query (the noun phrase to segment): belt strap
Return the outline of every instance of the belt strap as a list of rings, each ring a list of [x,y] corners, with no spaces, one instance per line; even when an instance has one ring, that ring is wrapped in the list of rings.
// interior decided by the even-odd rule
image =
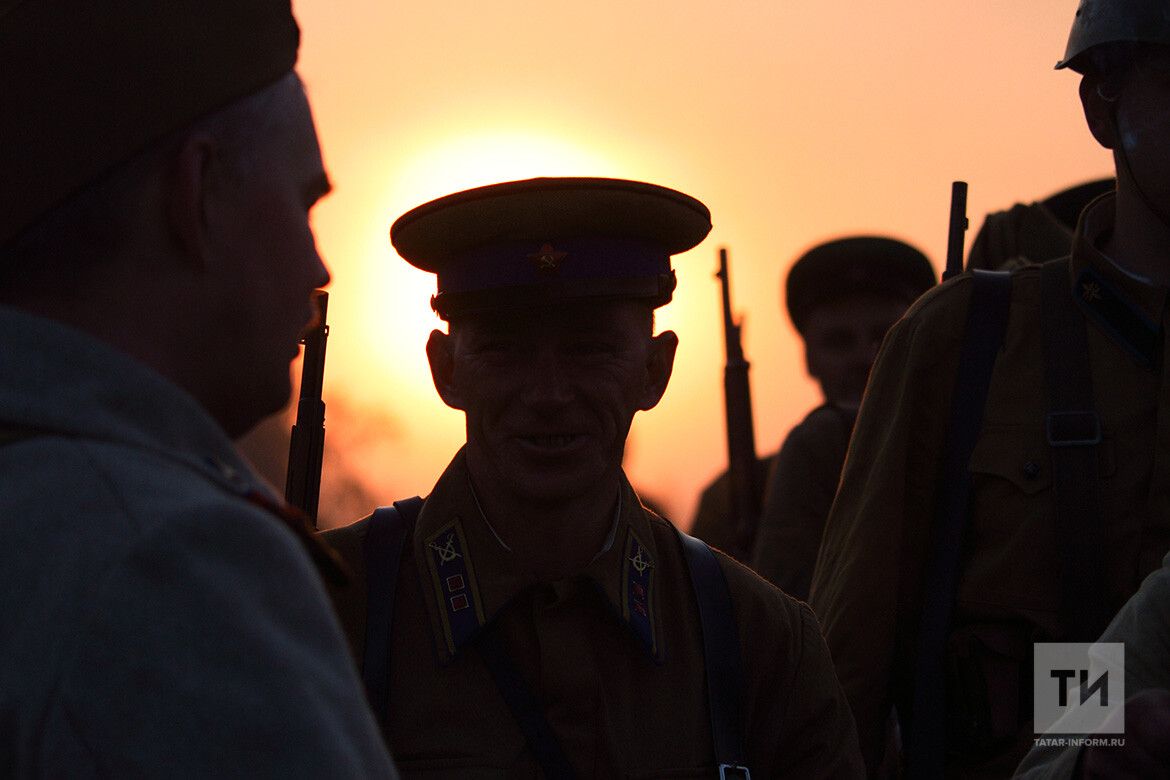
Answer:
[[[423,504],[423,499],[416,496],[375,510],[371,518],[363,545],[367,576],[367,612],[362,675],[369,703],[378,721],[384,729],[388,723],[390,690],[389,677],[391,634],[396,588],[404,544]]]
[[[969,519],[971,492],[970,460],[982,426],[984,408],[995,362],[1004,339],[1010,307],[1012,277],[1006,272],[973,270],[973,286],[943,452],[935,514],[931,555],[925,574],[923,610],[919,628],[907,747],[907,778],[942,778],[946,759],[946,706],[944,654],[958,587],[963,537]]]
[[[703,645],[712,736],[720,778],[743,778],[749,780],[751,776],[745,762],[742,733],[742,697],[745,686],[741,649],[731,598],[725,576],[714,554],[706,543],[678,531],[698,607]]]
[[[1045,377],[1049,399],[1046,432],[1051,452],[1056,528],[1061,555],[1061,617],[1066,641],[1089,642],[1097,638],[1111,619],[1103,563],[1104,535],[1098,497],[1100,423],[1094,405],[1086,321],[1073,298],[1067,261],[1045,263],[1041,269]]]

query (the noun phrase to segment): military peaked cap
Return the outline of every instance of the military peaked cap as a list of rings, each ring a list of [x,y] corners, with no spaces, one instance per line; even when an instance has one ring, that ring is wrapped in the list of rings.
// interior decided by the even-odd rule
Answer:
[[[487,186],[459,192],[419,206],[400,217],[391,228],[391,242],[400,255],[412,265],[437,275],[437,290],[431,305],[443,320],[466,312],[531,306],[567,297],[641,298],[657,307],[670,301],[676,283],[669,256],[689,250],[703,240],[711,229],[710,212],[700,201],[668,188],[640,182],[602,178],[538,178]]]
[[[819,306],[859,293],[867,293],[904,300],[908,304],[936,283],[935,273],[927,257],[918,249],[895,239],[877,236],[860,236],[840,239],[817,245],[801,256],[791,268],[786,281],[786,297],[789,314],[797,330],[803,334],[809,314]]]
[[[156,141],[220,107],[275,82],[294,67],[300,35],[287,0],[0,0],[0,172],[0,245],[8,243],[40,216],[115,166]]]

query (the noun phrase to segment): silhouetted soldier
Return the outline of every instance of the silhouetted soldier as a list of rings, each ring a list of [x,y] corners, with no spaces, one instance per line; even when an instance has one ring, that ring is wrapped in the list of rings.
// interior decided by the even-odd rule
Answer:
[[[331,574],[338,565],[238,456],[230,440],[287,402],[298,337],[311,318],[310,292],[329,280],[309,231],[308,208],[329,189],[305,93],[293,70],[300,36],[287,1],[118,2],[20,0],[0,4],[0,422],[0,658],[0,777],[393,777],[393,772],[310,554]]]
[[[871,366],[887,329],[901,316],[912,301],[935,283],[934,271],[924,254],[904,242],[880,236],[853,236],[822,243],[805,252],[790,269],[784,286],[788,313],[804,343],[806,370],[819,384],[825,401],[789,433],[778,453],[762,460],[756,484],[761,485],[763,508],[750,563],[756,571],[796,598],[806,599],[821,534],[837,486],[853,424]],[[717,547],[730,542],[732,533],[726,472],[703,492],[692,533]]]
[[[1170,446],[1163,335],[1170,268],[1170,190],[1166,187],[1170,32],[1165,3],[1148,0],[1086,0],[1077,14],[1063,66],[1084,73],[1080,94],[1090,129],[1099,143],[1115,152],[1117,191],[1094,200],[1081,215],[1070,259],[1020,269],[1005,277],[965,274],[923,297],[890,333],[874,369],[819,557],[811,594],[857,720],[868,765],[881,759],[884,725],[892,703],[903,717],[909,773],[922,776],[1005,776],[1032,742],[1031,699],[1033,642],[1092,640],[1170,547],[1170,473],[1162,462]]]
[[[338,606],[362,665],[372,705],[383,714],[386,738],[406,775],[479,776],[484,773],[545,777],[709,776],[745,777],[744,764],[757,777],[843,777],[860,775],[852,725],[811,612],[729,559],[686,536],[642,506],[621,470],[623,446],[635,412],[654,408],[667,388],[678,338],[670,331],[653,336],[653,310],[669,301],[676,283],[669,256],[695,246],[710,230],[708,210],[696,200],[660,186],[609,179],[533,179],[455,193],[406,213],[390,229],[394,245],[407,261],[437,275],[436,312],[449,322],[449,333],[433,331],[426,349],[439,397],[466,416],[467,440],[425,501],[411,499],[328,535],[357,572],[352,590],[338,593]]]

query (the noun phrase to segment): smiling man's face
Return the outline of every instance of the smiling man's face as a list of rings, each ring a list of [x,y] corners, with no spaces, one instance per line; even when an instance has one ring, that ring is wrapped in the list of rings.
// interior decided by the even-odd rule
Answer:
[[[536,309],[469,315],[453,323],[450,336],[435,331],[427,348],[436,385],[446,404],[465,412],[467,424],[467,459],[473,476],[525,503],[550,506],[617,483],[625,441],[635,412],[656,406],[669,380],[677,339],[672,332],[652,336],[652,312],[646,304],[628,300],[575,300]]]

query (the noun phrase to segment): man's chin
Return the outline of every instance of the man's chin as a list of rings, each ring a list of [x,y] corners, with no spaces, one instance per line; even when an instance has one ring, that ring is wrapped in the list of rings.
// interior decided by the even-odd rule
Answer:
[[[233,398],[219,421],[231,439],[235,439],[245,435],[266,419],[287,410],[292,397],[291,383],[286,379],[283,383],[273,382],[271,387],[255,388],[255,392],[248,396],[238,395]]]

